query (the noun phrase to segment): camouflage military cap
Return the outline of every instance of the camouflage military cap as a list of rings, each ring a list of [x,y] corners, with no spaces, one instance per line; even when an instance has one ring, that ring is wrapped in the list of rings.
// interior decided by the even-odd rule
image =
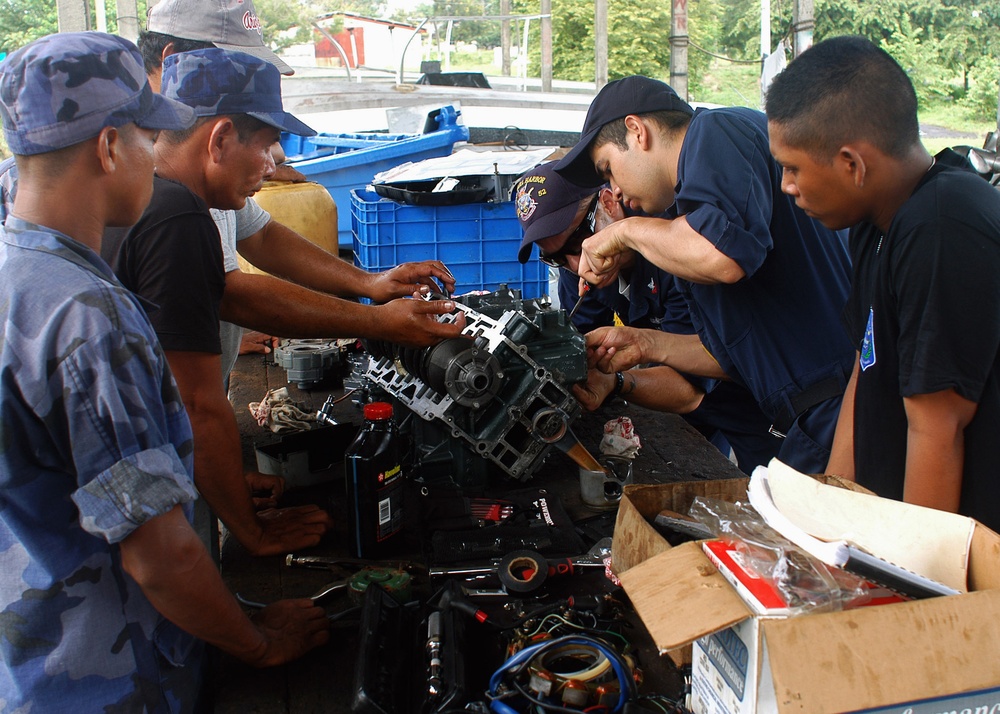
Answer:
[[[215,47],[170,55],[163,62],[161,93],[165,96],[179,101],[193,108],[197,116],[214,116],[240,114],[250,115],[273,127],[298,135],[313,136],[316,132],[283,109],[280,86],[280,73],[274,65],[248,54]]]
[[[282,74],[291,75],[295,71],[264,44],[262,24],[251,0],[160,0],[148,9],[147,26],[148,31],[183,39],[207,42],[224,49],[245,52],[265,60],[276,66]]]
[[[153,93],[145,75],[141,56],[134,44],[117,36],[94,32],[52,34],[40,39],[14,52],[0,63],[0,114],[7,143],[13,154],[29,155],[49,152],[76,144],[96,136],[106,127],[118,127],[130,123],[149,129],[184,129],[195,120],[189,107]]]

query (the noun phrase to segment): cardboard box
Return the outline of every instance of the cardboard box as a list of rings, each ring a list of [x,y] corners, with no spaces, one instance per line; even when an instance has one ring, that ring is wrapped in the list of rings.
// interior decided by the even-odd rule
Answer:
[[[745,501],[747,479],[625,487],[614,531],[613,567],[659,651],[680,661],[684,648],[692,645],[694,712],[809,712],[881,711],[935,714],[941,712],[1000,712],[1000,536],[977,522],[970,547],[968,594],[836,612],[775,619],[756,616],[705,555],[700,543],[686,543],[672,549],[649,522],[663,508],[686,513],[695,496]],[[838,483],[836,477],[824,477],[827,482]]]

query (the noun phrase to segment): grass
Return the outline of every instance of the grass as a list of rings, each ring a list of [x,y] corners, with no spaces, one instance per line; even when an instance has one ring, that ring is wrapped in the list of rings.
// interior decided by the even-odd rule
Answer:
[[[736,64],[713,59],[708,71],[703,74],[699,83],[689,88],[689,96],[692,101],[729,106],[744,106],[761,109],[760,91],[759,64]]]
[[[480,50],[476,52],[452,52],[450,58],[450,71],[481,72],[487,75],[494,74],[499,74],[499,67],[493,64],[493,50]],[[432,53],[430,59],[435,60],[440,60],[442,64],[442,71],[444,71],[444,54]]]

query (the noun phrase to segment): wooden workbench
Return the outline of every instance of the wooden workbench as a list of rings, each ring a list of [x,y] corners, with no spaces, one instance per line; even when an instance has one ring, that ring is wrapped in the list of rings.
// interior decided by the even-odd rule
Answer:
[[[223,655],[218,657],[210,685],[217,714],[293,714],[349,712],[358,638],[357,625],[336,625],[329,645],[315,650],[293,664],[259,671]],[[593,414],[585,414],[573,428],[580,441],[596,455],[604,422],[622,414],[631,417],[643,445],[633,470],[635,483],[655,483],[740,477],[740,471],[679,417],[616,402]],[[311,595],[332,576],[318,571],[286,568],[281,557],[253,558],[223,532],[221,572],[230,588],[250,599],[269,602],[285,597],[301,597]],[[287,372],[259,356],[242,356],[231,377],[230,397],[238,417],[247,468],[256,468],[255,445],[275,438],[252,419],[246,405],[262,398],[272,387],[287,386],[294,400],[315,413],[329,394],[340,391],[337,385],[305,391],[287,383]],[[550,457],[543,474],[526,483],[515,482],[518,487],[541,486],[558,495],[572,518],[595,514],[580,501],[578,467],[560,452]],[[330,509],[337,526],[314,552],[325,555],[347,555],[342,481],[289,492],[285,499],[289,504],[315,502]],[[652,654],[643,664],[648,691],[667,691],[652,686],[661,678],[666,686],[676,686],[676,673]],[[362,418],[348,400],[338,406],[338,422],[343,413],[360,425]]]

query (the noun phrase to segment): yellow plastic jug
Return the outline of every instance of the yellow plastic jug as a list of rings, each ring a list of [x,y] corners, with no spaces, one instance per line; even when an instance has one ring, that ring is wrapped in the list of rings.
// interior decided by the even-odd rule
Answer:
[[[273,219],[298,233],[313,243],[334,254],[338,255],[338,214],[335,202],[325,187],[315,182],[279,182],[267,181],[254,197],[255,201],[271,215]],[[239,266],[244,273],[267,274],[239,256]]]

